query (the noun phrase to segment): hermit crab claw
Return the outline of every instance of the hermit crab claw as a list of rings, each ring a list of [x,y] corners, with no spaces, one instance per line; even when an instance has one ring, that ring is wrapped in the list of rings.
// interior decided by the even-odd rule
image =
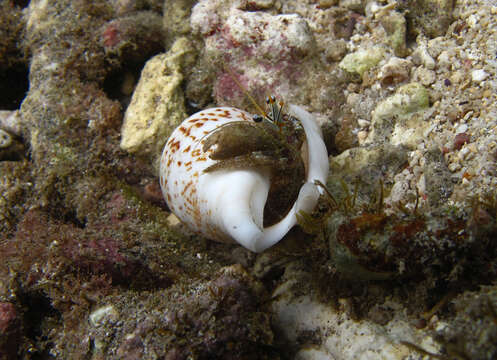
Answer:
[[[202,147],[202,144],[211,145],[204,138],[227,123],[246,121],[254,124],[253,115],[234,108],[215,108],[202,111],[185,120],[173,133],[167,143],[161,159],[160,181],[163,193],[171,210],[194,231],[210,239],[225,242],[236,242],[253,252],[260,252],[280,241],[297,222],[297,214],[302,211],[311,212],[317,203],[321,190],[314,184],[317,179],[325,184],[328,171],[328,157],[321,131],[311,114],[296,105],[288,105],[288,114],[299,120],[305,132],[305,139],[303,149],[299,151],[305,167],[305,176],[295,180],[296,190],[287,206],[281,206],[286,209],[277,220],[265,226],[265,211],[270,203],[275,205],[272,209],[279,209],[279,196],[285,196],[285,190],[288,183],[285,170],[276,162],[273,169],[268,162],[263,166],[250,166],[225,160],[217,160],[215,154],[221,153],[218,145],[226,142],[220,140],[215,145]],[[274,191],[275,184],[282,184],[283,191]],[[224,161],[231,166],[217,166]],[[281,171],[283,178],[274,179]]]

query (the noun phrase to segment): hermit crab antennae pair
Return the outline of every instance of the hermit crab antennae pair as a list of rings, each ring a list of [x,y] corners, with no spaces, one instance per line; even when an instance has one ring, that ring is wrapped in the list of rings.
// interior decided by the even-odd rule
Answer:
[[[270,113],[263,113],[262,117],[259,113],[253,116],[253,120],[256,122],[261,122],[264,118],[278,126],[281,132],[281,130],[283,123],[283,115],[282,117],[283,111],[284,103],[283,101],[277,102],[275,97],[273,95],[266,97],[266,103],[270,108]]]

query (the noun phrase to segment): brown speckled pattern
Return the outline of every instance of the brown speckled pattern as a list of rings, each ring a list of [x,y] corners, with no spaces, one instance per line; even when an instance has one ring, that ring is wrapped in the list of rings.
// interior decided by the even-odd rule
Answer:
[[[237,121],[253,121],[250,113],[231,107],[220,107],[203,110],[191,116],[182,122],[173,132],[167,142],[161,157],[160,172],[160,183],[163,194],[171,211],[194,231],[212,239],[224,241],[231,241],[226,235],[220,234],[208,220],[210,209],[204,204],[207,200],[202,200],[198,193],[198,186],[200,178],[207,175],[202,171],[216,162],[209,158],[209,154],[213,151],[214,147],[204,153],[202,147],[206,135],[220,126],[227,123]]]

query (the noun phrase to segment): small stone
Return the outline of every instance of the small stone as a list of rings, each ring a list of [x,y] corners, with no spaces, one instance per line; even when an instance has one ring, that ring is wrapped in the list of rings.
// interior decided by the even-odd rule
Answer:
[[[434,124],[430,124],[432,125],[428,125],[430,126],[424,130],[423,135],[424,138],[427,138],[430,133],[436,128],[436,125]]]
[[[456,134],[459,134],[464,133],[468,131],[468,125],[466,124],[462,124],[458,126],[456,130]]]
[[[455,2],[452,0],[409,0],[404,2],[407,12],[408,29],[410,30],[410,34],[413,38],[422,33],[430,38],[434,38],[445,34],[449,26],[453,20],[452,14]]]
[[[417,67],[414,72],[413,77],[415,81],[419,81],[422,85],[427,86],[428,86],[434,83],[436,79],[436,75],[435,71],[426,69],[427,68],[421,67]]]
[[[430,123],[423,121],[423,116],[414,116],[416,112],[421,111],[429,107],[429,94],[425,87],[418,83],[413,82],[402,86],[397,89],[396,93],[380,102],[372,112],[372,130],[368,137],[368,141],[373,143],[390,139],[392,144],[399,145],[413,146],[419,142],[423,137],[423,132]]]
[[[492,91],[489,89],[487,89],[483,91],[482,97],[488,99],[490,99],[492,95]]]
[[[480,70],[473,70],[471,74],[472,78],[473,81],[478,83],[485,80],[488,76],[488,72],[487,74],[483,69],[478,69]]]
[[[342,120],[340,129],[335,137],[335,143],[337,148],[339,152],[343,152],[347,149],[357,146],[357,133],[356,135],[357,122],[356,118],[352,116],[345,115]]]
[[[363,119],[359,119],[357,120],[358,126],[362,129],[366,128],[370,125],[370,121]]]
[[[338,0],[319,0],[319,7],[322,9],[326,9],[336,5],[338,2]]]
[[[466,19],[466,23],[471,27],[475,27],[478,23],[479,21],[479,17],[474,14],[472,14]]]
[[[470,151],[467,147],[465,147],[460,150],[458,155],[460,159],[465,160],[468,155]]]
[[[180,221],[177,216],[172,213],[166,219],[168,225],[171,227],[174,227],[180,224]]]
[[[339,2],[339,6],[345,8],[346,8],[352,11],[363,14],[365,13],[365,4],[366,2],[362,0],[340,0]]]
[[[12,134],[17,136],[21,136],[21,116],[20,111],[16,110],[15,111],[5,110],[0,110],[0,128]]]
[[[452,63],[451,56],[448,51],[442,51],[438,57],[438,62],[439,66],[444,67],[448,67],[453,64]]]
[[[395,182],[391,190],[390,194],[390,198],[393,203],[397,203],[405,200],[405,197],[409,189],[409,182],[405,180],[400,180]]]
[[[192,46],[186,38],[179,38],[167,53],[158,55],[149,60],[142,71],[140,79],[133,94],[131,102],[126,111],[121,132],[121,149],[147,157],[158,167],[158,160],[165,142],[174,128],[187,117],[185,109],[183,92],[181,87],[184,79],[182,72],[184,68],[191,66],[194,56]]]
[[[355,92],[354,93],[354,89],[348,89],[350,88],[346,89],[351,92],[347,95],[346,101],[348,106],[349,105],[352,108],[357,106],[360,102],[361,100],[361,96]]]
[[[385,65],[382,66],[379,73],[379,77],[383,86],[389,86],[398,84],[407,80],[409,77],[410,68],[412,67],[412,63],[410,61],[406,60],[396,57],[391,57]]]
[[[395,94],[378,104],[373,113],[373,120],[382,117],[388,117],[393,116],[396,114],[405,114],[414,112],[429,107],[429,96],[427,91],[420,83],[411,83],[398,88]]]
[[[407,55],[406,38],[406,20],[404,16],[400,13],[396,11],[389,11],[385,12],[380,12],[378,16],[380,23],[384,29],[387,34],[387,42],[391,47],[394,51],[395,55],[400,57],[404,57]]]
[[[97,327],[102,325],[106,322],[115,322],[118,318],[119,315],[117,311],[114,307],[113,305],[108,305],[103,307],[99,308],[91,313],[89,317],[89,318],[91,325]]]
[[[325,52],[325,56],[328,61],[333,61],[333,62],[341,60],[346,53],[347,51],[347,47],[346,42],[342,39],[337,39],[339,40],[332,41],[329,46],[326,47]]]
[[[356,73],[362,76],[365,72],[377,65],[380,62],[384,55],[384,50],[379,47],[371,47],[373,48],[359,50],[353,53],[346,55],[340,63],[339,62],[339,67],[348,72],[352,73]]]
[[[357,133],[357,137],[359,144],[363,144],[367,138],[369,132],[362,130],[358,132]]]
[[[426,327],[427,323],[426,319],[422,318],[417,318],[413,320],[411,322],[414,327],[418,329],[422,329]]]
[[[466,133],[462,132],[464,133],[458,133],[455,137],[453,145],[454,150],[458,150],[462,148],[462,146],[470,141],[470,135]]]
[[[427,39],[426,37],[420,36],[416,41],[426,47],[429,53],[429,55],[435,59],[436,58],[440,55],[440,53],[448,47],[448,43],[446,38],[444,37],[437,37],[433,39]]]
[[[418,65],[422,65],[428,69],[431,70],[435,69],[435,65],[436,65],[435,61],[431,55],[429,54],[427,49],[425,45],[423,44],[424,45],[419,45],[417,49],[412,53],[413,62]]]
[[[461,165],[457,162],[453,162],[448,165],[448,167],[449,171],[454,172],[458,171],[461,167]]]
[[[9,133],[1,129],[0,130],[0,149],[6,148],[10,146],[12,143],[12,138]]]
[[[220,20],[216,7],[217,5],[215,1],[199,1],[192,9],[190,19],[191,29],[194,34],[199,34],[205,36],[214,32],[215,28],[220,25]]]

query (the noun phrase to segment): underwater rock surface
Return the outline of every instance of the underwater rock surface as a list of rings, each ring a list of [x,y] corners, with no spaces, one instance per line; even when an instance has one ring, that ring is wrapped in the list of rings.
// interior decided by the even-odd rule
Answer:
[[[497,61],[497,6],[493,0],[358,1],[188,0],[41,1],[2,1],[0,18],[0,359],[207,359],[411,359],[425,357],[487,359],[497,358]],[[306,108],[320,123],[330,158],[331,171],[316,210],[299,216],[299,224],[275,247],[256,255],[238,246],[213,242],[189,232],[170,212],[160,194],[156,162],[171,130],[188,116],[207,107],[232,106],[254,113],[258,112],[239,84],[261,105],[268,94]]]

